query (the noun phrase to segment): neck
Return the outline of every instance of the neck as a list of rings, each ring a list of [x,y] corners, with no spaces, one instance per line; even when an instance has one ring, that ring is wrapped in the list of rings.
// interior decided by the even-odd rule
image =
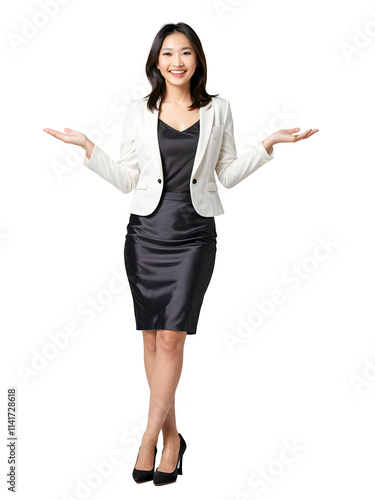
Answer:
[[[179,105],[190,105],[191,103],[190,85],[188,84],[185,86],[173,86],[166,82],[166,92],[164,102],[173,103]]]

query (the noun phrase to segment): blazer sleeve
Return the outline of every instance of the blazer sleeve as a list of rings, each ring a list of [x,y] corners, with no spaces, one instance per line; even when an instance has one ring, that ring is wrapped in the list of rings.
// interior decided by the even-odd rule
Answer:
[[[140,171],[134,138],[134,129],[131,102],[126,105],[120,147],[120,159],[116,162],[111,159],[100,147],[95,144],[89,160],[86,154],[83,160],[83,165],[95,172],[113,185],[125,194],[131,191],[136,185],[138,181]]]
[[[234,128],[230,104],[228,100],[225,113],[223,138],[218,160],[215,169],[219,180],[222,185],[227,188],[231,188],[240,182],[254,172],[261,166],[274,158],[274,152],[272,147],[270,155],[268,154],[261,140],[237,157],[234,135]]]

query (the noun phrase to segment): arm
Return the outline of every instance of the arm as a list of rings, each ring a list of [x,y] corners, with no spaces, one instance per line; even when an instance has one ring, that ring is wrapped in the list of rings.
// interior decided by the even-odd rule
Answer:
[[[237,158],[237,154],[234,137],[234,129],[232,115],[229,101],[227,101],[227,105],[225,113],[223,139],[217,164],[215,168],[219,181],[224,187],[229,188],[233,187],[254,172],[261,166],[274,158],[273,146],[269,138],[259,142]]]
[[[123,128],[120,147],[120,158],[116,163],[100,148],[89,139],[85,146],[86,154],[83,161],[83,165],[95,172],[124,193],[127,193],[134,189],[137,183],[140,171],[138,161],[135,145],[134,136],[133,118],[131,108],[131,102],[127,104],[123,124]]]

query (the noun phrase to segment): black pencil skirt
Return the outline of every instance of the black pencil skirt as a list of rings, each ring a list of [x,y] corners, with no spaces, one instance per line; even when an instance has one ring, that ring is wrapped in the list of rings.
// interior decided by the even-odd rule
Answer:
[[[145,216],[130,214],[124,249],[124,258],[126,271],[133,299],[136,326],[136,330],[146,330],[163,329],[185,331],[189,334],[196,334],[198,319],[204,296],[212,276],[216,253],[216,229],[214,217],[204,217],[197,213],[192,205],[190,193],[181,193],[163,192],[158,206],[152,214]]]

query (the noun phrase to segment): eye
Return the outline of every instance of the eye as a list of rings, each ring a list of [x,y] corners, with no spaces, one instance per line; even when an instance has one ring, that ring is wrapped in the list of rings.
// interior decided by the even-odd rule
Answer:
[[[182,54],[191,54],[191,53],[187,51]],[[166,55],[171,54],[169,52],[167,53],[163,53],[163,55]]]

